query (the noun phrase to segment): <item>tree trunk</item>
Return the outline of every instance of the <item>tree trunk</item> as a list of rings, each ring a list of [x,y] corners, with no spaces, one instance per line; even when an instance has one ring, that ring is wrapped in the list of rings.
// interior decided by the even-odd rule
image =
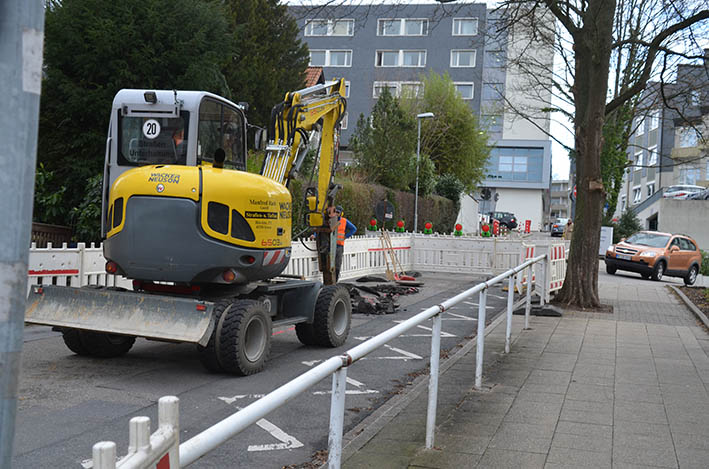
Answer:
[[[617,0],[589,0],[582,28],[574,33],[575,69],[574,95],[575,99],[575,141],[577,198],[573,232],[564,285],[556,299],[563,304],[580,308],[596,308],[600,306],[598,291],[598,252],[603,203],[605,199],[601,177],[601,165],[602,133],[607,93],[613,22]]]

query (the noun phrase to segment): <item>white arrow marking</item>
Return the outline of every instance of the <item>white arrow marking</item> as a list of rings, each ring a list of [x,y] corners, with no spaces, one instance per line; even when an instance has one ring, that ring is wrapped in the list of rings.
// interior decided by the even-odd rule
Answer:
[[[261,419],[255,423],[282,443],[255,445],[249,445],[247,449],[249,451],[267,451],[298,448],[305,446],[292,436],[286,433],[272,423],[265,419]],[[217,397],[228,404],[232,404],[236,400],[249,395],[238,395],[230,398],[228,397]],[[237,410],[241,410],[242,408],[238,406],[235,406]],[[254,394],[251,396],[258,396],[262,397],[263,395]]]
[[[320,362],[323,360],[315,360],[311,361],[304,361],[301,363],[307,366],[311,367],[315,364]]]
[[[232,403],[239,399],[249,398],[254,399],[259,399],[265,396],[265,394],[246,394],[242,395],[236,395],[232,397],[222,397],[218,398],[229,404],[233,404]]]

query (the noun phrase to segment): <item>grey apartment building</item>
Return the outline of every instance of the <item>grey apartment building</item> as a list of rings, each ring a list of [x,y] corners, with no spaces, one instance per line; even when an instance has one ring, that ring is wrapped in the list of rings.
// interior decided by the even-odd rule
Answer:
[[[548,136],[539,131],[539,127],[548,129],[548,119],[537,126],[517,120],[505,110],[503,95],[509,100],[514,88],[505,62],[511,46],[503,35],[485,33],[496,25],[484,3],[451,3],[442,5],[420,4],[343,5],[314,7],[290,6],[289,10],[301,28],[301,38],[309,45],[311,66],[322,66],[326,79],[342,78],[346,80],[348,105],[347,118],[343,123],[341,142],[346,148],[360,114],[368,116],[382,91],[387,88],[396,96],[420,91],[422,75],[430,70],[450,76],[462,98],[466,101],[488,131],[493,147],[483,187],[489,188],[493,197],[483,203],[485,211],[510,211],[522,220],[531,219],[534,229],[539,229],[543,222],[543,213],[549,209],[544,206],[543,193],[549,190],[551,146]]]
[[[633,133],[630,138],[628,150],[629,166],[624,175],[623,183],[614,217],[619,217],[624,210],[632,209],[647,229],[658,229],[659,201],[665,188],[672,185],[709,185],[709,158],[706,145],[701,138],[709,126],[709,49],[705,49],[703,63],[681,64],[677,67],[675,81],[662,85],[656,82],[649,83],[644,92],[633,121]]]

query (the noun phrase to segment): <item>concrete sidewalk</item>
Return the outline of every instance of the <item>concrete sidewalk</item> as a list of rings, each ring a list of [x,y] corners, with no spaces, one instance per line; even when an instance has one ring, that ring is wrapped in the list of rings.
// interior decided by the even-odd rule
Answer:
[[[486,337],[483,390],[474,389],[475,348],[465,348],[440,376],[439,400],[435,446],[434,450],[424,450],[427,397],[426,386],[421,383],[411,397],[373,418],[367,431],[376,435],[362,443],[364,429],[355,429],[347,435],[343,468],[581,468],[638,468],[642,467],[685,468],[709,468],[709,334],[664,282],[653,282],[621,276],[605,276],[598,284],[602,302],[614,306],[614,314],[566,312],[562,318],[531,317],[530,330],[522,331],[523,317],[514,316],[512,352],[504,355],[504,322],[498,322]]]

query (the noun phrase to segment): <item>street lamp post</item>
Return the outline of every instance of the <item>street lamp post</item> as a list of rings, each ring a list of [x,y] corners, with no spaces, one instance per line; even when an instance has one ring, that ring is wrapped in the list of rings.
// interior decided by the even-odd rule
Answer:
[[[425,118],[433,118],[434,114],[430,112],[422,113],[417,115],[418,127],[417,147],[416,170],[415,195],[415,201],[414,226],[413,231],[417,233],[418,209],[418,199],[419,177],[419,164],[420,154],[421,132],[421,120]]]

